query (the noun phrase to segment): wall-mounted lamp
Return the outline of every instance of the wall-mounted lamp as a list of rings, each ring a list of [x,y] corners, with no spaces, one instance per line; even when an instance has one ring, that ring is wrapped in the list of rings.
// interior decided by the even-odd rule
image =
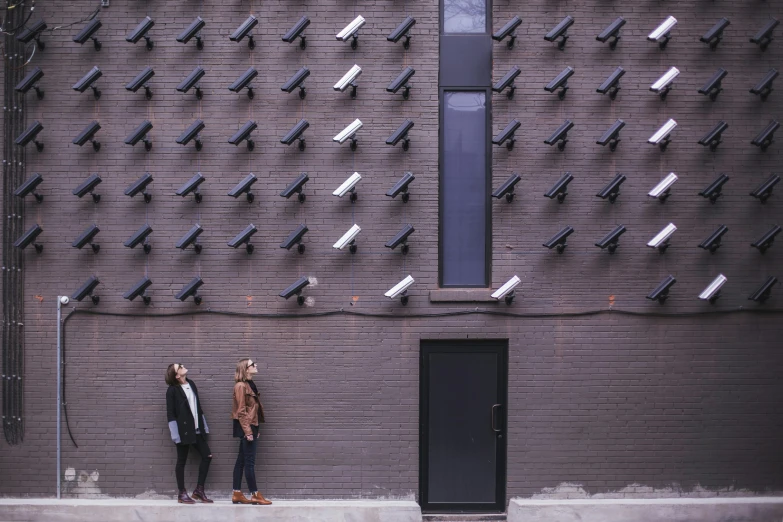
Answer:
[[[492,143],[501,147],[505,142],[508,151],[512,150],[515,142],[515,133],[521,125],[518,119],[513,119],[501,132],[492,139]]]
[[[570,172],[566,172],[548,191],[544,193],[545,197],[552,199],[557,198],[559,204],[563,202],[568,193],[567,191],[568,185],[575,177]]]
[[[145,203],[149,203],[153,197],[146,191],[146,187],[153,181],[153,178],[149,172],[147,172],[125,190],[124,194],[130,197],[133,197],[140,192],[143,196]]]
[[[700,38],[700,41],[709,44],[711,50],[715,50],[722,39],[724,30],[731,22],[725,17],[719,20],[711,29]]]
[[[155,44],[147,34],[150,29],[154,26],[154,21],[148,16],[143,19],[133,31],[126,36],[126,41],[135,44],[142,38],[144,38],[146,42],[146,50],[151,51]]]
[[[39,204],[44,200],[44,196],[37,193],[36,189],[43,180],[43,177],[39,173],[35,173],[14,191],[14,195],[17,197],[23,198],[31,193]]]
[[[603,146],[609,145],[611,151],[615,151],[616,147],[620,140],[619,133],[624,127],[627,124],[619,118],[601,137],[596,143]]]
[[[82,147],[87,141],[91,142],[95,152],[99,151],[102,145],[94,137],[97,131],[101,129],[101,125],[97,121],[93,121],[84,128],[76,138],[72,142],[72,143]]]
[[[705,146],[709,146],[711,151],[715,151],[721,142],[722,133],[728,128],[728,124],[723,121],[719,121],[718,124],[701,139],[699,140],[698,144]]]
[[[612,254],[616,251],[619,242],[619,238],[622,234],[626,232],[626,227],[622,225],[618,225],[618,226],[601,239],[599,242],[594,245],[602,249],[607,249],[610,254]]]
[[[721,241],[723,236],[727,231],[728,233],[728,228],[724,225],[720,225],[712,234],[698,245],[702,249],[710,251],[713,255],[721,245]]]
[[[670,190],[673,184],[678,180],[678,176],[674,172],[670,173],[654,187],[650,191],[647,196],[658,199],[661,203],[665,203],[670,195]]]
[[[298,199],[301,204],[306,200],[306,196],[303,192],[303,188],[306,183],[309,179],[309,176],[305,173],[301,173],[299,177],[297,178],[284,189],[280,194],[280,196],[289,199],[294,193],[298,194]]]
[[[756,248],[763,254],[771,247],[774,242],[775,237],[781,232],[781,227],[777,225],[773,225],[773,227],[768,231],[760,238],[751,244],[752,247]]]
[[[179,43],[187,44],[194,36],[196,39],[196,46],[198,50],[202,50],[204,46],[201,34],[201,30],[205,26],[206,22],[201,17],[197,17],[176,39]]]
[[[301,295],[303,289],[309,285],[309,281],[307,277],[303,276],[280,293],[279,296],[284,298],[286,300],[295,295],[297,296],[297,302],[300,306],[304,304],[305,300],[304,296]]]
[[[515,173],[511,173],[513,174],[490,195],[493,197],[499,199],[505,196],[507,202],[510,203],[514,200],[514,192],[515,186],[520,180],[521,182],[521,177]]]
[[[350,193],[350,200],[353,204],[357,200],[358,196],[355,188],[358,183],[362,178],[358,172],[355,172],[344,181],[332,194],[341,198],[346,194]]]
[[[704,198],[708,198],[712,204],[715,204],[720,196],[722,195],[722,186],[729,180],[729,176],[722,174],[707,187],[698,194]]]
[[[621,38],[619,33],[621,28],[627,23],[623,17],[618,17],[597,36],[596,40],[603,43],[609,42],[609,46],[612,50],[616,49],[618,41]]]
[[[395,94],[402,88],[403,88],[402,98],[406,100],[409,99],[411,85],[408,83],[410,79],[415,73],[415,69],[409,66],[404,68],[402,72],[393,80],[389,84],[386,89],[389,92]]]
[[[186,93],[195,86],[197,99],[202,100],[203,94],[198,83],[205,74],[205,70],[200,66],[198,66],[177,86],[176,91]]]
[[[661,50],[665,49],[671,37],[671,31],[677,23],[677,19],[673,16],[669,16],[657,27],[648,35],[647,39],[650,41],[657,42]]]
[[[766,279],[764,283],[748,297],[748,299],[762,304],[769,298],[772,288],[778,281],[776,277],[771,276]]]
[[[557,143],[558,149],[562,151],[565,147],[568,141],[568,132],[573,128],[574,124],[571,120],[565,120],[555,131],[548,139],[544,140],[544,143],[552,146]]]
[[[249,99],[254,99],[254,93],[253,88],[250,84],[255,77],[259,74],[256,69],[251,67],[237,78],[228,88],[231,92],[240,93],[242,89],[247,88],[247,94]]]
[[[776,184],[781,180],[780,176],[773,174],[763,183],[756,188],[756,189],[748,194],[757,199],[763,204],[772,194],[773,189]]]
[[[754,145],[760,147],[762,151],[766,151],[767,148],[773,143],[773,139],[775,131],[780,127],[780,123],[775,120],[773,120],[750,142]]]
[[[227,243],[229,247],[236,249],[244,244],[247,254],[252,254],[254,247],[250,242],[251,237],[257,232],[257,228],[253,224],[249,224],[245,229],[235,236],[232,240]]]
[[[357,118],[333,138],[334,142],[341,144],[350,139],[350,149],[355,151],[358,145],[358,141],[355,134],[362,128],[363,124],[360,119]]]
[[[251,120],[245,123],[228,141],[228,143],[238,146],[243,141],[247,140],[247,150],[250,151],[254,150],[255,143],[250,137],[252,132],[257,128],[257,123]]]
[[[671,141],[670,135],[677,126],[677,122],[673,119],[670,119],[661,127],[648,139],[648,143],[658,145],[661,151],[665,151],[668,145]]]
[[[620,186],[627,178],[625,175],[618,173],[613,180],[600,191],[596,196],[602,199],[609,199],[610,203],[614,203],[619,195],[620,190]]]
[[[409,200],[410,193],[409,195],[408,187],[415,177],[411,172],[405,172],[403,176],[386,194],[388,197],[395,198],[398,194],[402,193],[401,200],[402,198],[403,203],[407,203]]]
[[[149,305],[151,301],[151,297],[146,295],[146,289],[151,286],[152,282],[148,277],[144,277],[133,285],[130,290],[123,294],[123,298],[132,301],[137,297],[141,297],[144,304]]]
[[[94,242],[94,238],[100,231],[97,225],[93,224],[80,234],[72,244],[72,247],[81,249],[88,244],[90,245],[93,252],[97,254],[100,250],[100,245]]]
[[[355,240],[361,229],[357,224],[354,224],[333,246],[334,249],[342,250],[347,246],[349,246],[349,250],[351,254],[355,254],[357,250],[357,246]]]
[[[651,293],[646,296],[647,299],[656,300],[661,304],[665,302],[669,295],[669,291],[672,286],[676,283],[676,279],[672,276],[668,275]]]
[[[183,197],[187,197],[191,192],[193,192],[196,203],[200,203],[204,197],[200,193],[198,188],[205,180],[204,176],[199,172],[198,172],[187,182],[180,187],[176,192],[176,195]]]
[[[255,44],[251,30],[258,24],[258,20],[255,16],[251,15],[229,36],[230,41],[237,42],[241,42],[242,38],[248,37],[248,46],[251,50],[255,48]]]
[[[545,41],[554,42],[559,38],[561,39],[558,43],[558,48],[562,51],[565,49],[566,42],[569,37],[566,33],[568,28],[574,23],[574,19],[570,16],[566,16],[560,23],[547,33],[544,37]]]
[[[37,223],[29,229],[20,237],[14,242],[14,246],[23,250],[32,243],[37,253],[41,253],[43,249],[43,245],[36,243],[35,241],[38,236],[43,230]]]
[[[151,140],[147,138],[147,134],[153,127],[152,123],[148,120],[145,120],[125,139],[124,143],[129,145],[134,146],[141,140],[145,146],[145,150],[150,151],[152,148],[152,144]]]
[[[195,224],[177,243],[175,247],[179,249],[184,250],[192,244],[194,248],[195,254],[200,254],[202,250],[202,246],[197,242],[197,238],[203,233],[203,228],[199,224]]]
[[[124,244],[124,246],[130,248],[135,248],[138,244],[143,244],[143,250],[145,254],[149,254],[151,250],[151,245],[145,240],[151,234],[153,230],[149,224],[145,224],[130,237]]]
[[[618,67],[597,89],[596,92],[603,94],[609,93],[610,99],[614,100],[615,99],[620,88],[619,83],[620,78],[624,75],[626,71],[622,67]]]
[[[360,14],[346,26],[346,27],[336,34],[336,39],[344,42],[351,39],[351,48],[355,50],[358,45],[358,30],[367,22]]]
[[[293,142],[298,140],[298,148],[300,151],[304,151],[306,147],[305,138],[302,136],[304,131],[308,129],[310,125],[308,121],[303,119],[296,123],[294,126],[280,141],[282,143],[290,146]]]
[[[197,119],[177,138],[176,143],[186,146],[191,140],[195,140],[195,147],[197,151],[202,150],[203,143],[200,139],[199,133],[205,128],[205,124],[203,120]]]
[[[698,92],[701,94],[709,96],[712,101],[715,101],[719,93],[723,90],[721,84],[722,80],[727,76],[727,72],[724,68],[719,68],[707,82]]]
[[[72,193],[81,199],[84,195],[91,194],[94,203],[98,203],[102,199],[100,195],[94,193],[95,188],[103,181],[97,174],[93,174],[72,191]]]
[[[778,77],[779,71],[773,68],[769,70],[765,76],[753,87],[751,88],[749,92],[755,95],[759,95],[762,101],[766,100],[772,90],[773,81]]]
[[[31,88],[35,90],[38,99],[44,99],[44,91],[37,84],[44,75],[43,71],[38,67],[34,67],[15,87],[15,91],[24,94],[28,92]]]
[[[35,144],[37,151],[41,152],[44,148],[44,143],[37,140],[36,138],[39,133],[45,127],[38,121],[34,121],[24,132],[15,139],[16,144],[23,147],[32,141]]]
[[[673,223],[670,223],[651,239],[647,244],[648,247],[657,249],[662,254],[669,248],[669,240],[677,228]]]
[[[542,245],[551,250],[551,249],[555,248],[559,254],[562,254],[567,246],[567,239],[575,230],[570,226],[566,226],[551,238],[547,242]]]
[[[701,300],[706,300],[710,302],[710,304],[714,304],[721,295],[720,291],[723,285],[726,283],[727,279],[723,274],[719,274],[699,295],[698,298]]]
[[[257,177],[253,173],[249,173],[246,177],[235,186],[232,190],[226,194],[236,199],[243,194],[246,194],[246,198],[248,203],[252,203],[254,199],[254,195],[250,191],[253,184],[257,181]]]
[[[283,249],[289,250],[295,245],[297,245],[297,250],[299,254],[303,254],[305,251],[305,246],[302,242],[303,237],[309,230],[307,226],[301,223],[294,231],[290,233],[288,237],[280,244],[280,248],[285,248]]]
[[[414,126],[414,122],[407,118],[397,129],[386,141],[387,145],[395,146],[398,142],[402,141],[403,143],[402,147],[405,152],[409,149],[410,140],[408,136],[409,130]]]
[[[96,305],[100,302],[100,297],[94,294],[96,287],[100,284],[100,280],[95,276],[91,276],[87,281],[72,294],[71,299],[81,302],[84,298],[89,296],[93,304]]]
[[[559,89],[558,94],[559,99],[563,100],[568,89],[567,82],[569,78],[573,75],[575,71],[572,67],[568,66],[544,87],[545,91],[552,93]]]
[[[300,44],[299,46],[303,51],[306,47],[306,37],[302,33],[310,24],[310,20],[307,16],[303,16],[297,23],[282,36],[282,41],[289,43],[293,43],[298,38],[300,38]]]
[[[772,17],[754,36],[750,38],[750,42],[757,44],[761,49],[764,52],[770,43],[771,43],[773,30],[779,25],[780,21]]]
[[[515,297],[515,288],[521,283],[521,279],[516,275],[515,275],[505,283],[497,290],[491,294],[491,298],[498,300],[504,299],[506,305],[510,305],[513,301]]]
[[[385,247],[394,250],[396,247],[401,245],[401,253],[406,256],[409,251],[409,247],[407,243],[408,238],[415,230],[413,226],[407,223],[394,237],[385,244]]]
[[[414,282],[414,278],[410,275],[409,275],[389,290],[383,294],[391,299],[401,298],[401,304],[404,306],[408,304],[409,298],[407,294],[408,289]]]
[[[176,294],[175,298],[183,302],[192,296],[196,305],[200,305],[202,301],[202,297],[198,295],[198,290],[203,284],[203,280],[199,277],[195,277],[187,284]]]
[[[409,49],[411,36],[410,33],[411,28],[415,25],[416,21],[413,17],[409,16],[396,27],[394,31],[387,36],[387,41],[397,43],[400,39],[404,37],[403,46],[405,50]]]
[[[153,94],[149,86],[148,81],[155,75],[154,70],[150,67],[146,67],[132,80],[125,86],[126,90],[136,93],[141,87],[144,87],[145,93],[145,98],[148,100],[152,98]]]

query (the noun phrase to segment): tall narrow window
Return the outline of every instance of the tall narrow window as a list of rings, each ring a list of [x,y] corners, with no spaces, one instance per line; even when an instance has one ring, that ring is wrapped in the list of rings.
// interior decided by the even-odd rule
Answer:
[[[441,237],[440,258],[441,287],[486,287],[488,283],[488,257],[489,247],[488,220],[487,131],[486,91],[444,91],[442,97],[442,108],[443,112],[441,153],[442,167],[440,189],[441,211]]]
[[[466,33],[483,33],[487,31],[486,24],[487,0],[443,0],[443,32],[447,34]]]

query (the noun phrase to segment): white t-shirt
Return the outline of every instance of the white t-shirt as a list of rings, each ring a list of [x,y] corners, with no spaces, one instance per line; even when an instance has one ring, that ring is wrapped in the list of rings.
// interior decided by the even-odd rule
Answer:
[[[189,383],[185,383],[180,385],[185,393],[194,419],[194,427],[197,431],[199,428],[196,397]]]

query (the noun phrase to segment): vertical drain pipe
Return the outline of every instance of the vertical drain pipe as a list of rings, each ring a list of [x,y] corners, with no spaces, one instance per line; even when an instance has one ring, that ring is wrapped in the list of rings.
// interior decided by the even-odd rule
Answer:
[[[56,494],[57,499],[61,499],[61,413],[62,409],[61,398],[61,390],[62,368],[61,360],[62,348],[62,313],[61,308],[62,304],[67,304],[70,299],[66,296],[58,296],[57,301],[57,353],[56,357],[57,375],[57,402],[56,425],[56,435],[57,439],[56,452],[56,469],[57,473]]]

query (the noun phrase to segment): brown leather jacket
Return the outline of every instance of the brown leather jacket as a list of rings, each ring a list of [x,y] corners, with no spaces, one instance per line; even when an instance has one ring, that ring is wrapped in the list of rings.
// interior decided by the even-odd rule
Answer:
[[[247,382],[238,382],[234,384],[232,414],[232,419],[238,420],[245,435],[252,435],[251,425],[257,426],[261,423],[265,423],[264,416],[263,407],[258,396],[253,392],[250,386]]]

